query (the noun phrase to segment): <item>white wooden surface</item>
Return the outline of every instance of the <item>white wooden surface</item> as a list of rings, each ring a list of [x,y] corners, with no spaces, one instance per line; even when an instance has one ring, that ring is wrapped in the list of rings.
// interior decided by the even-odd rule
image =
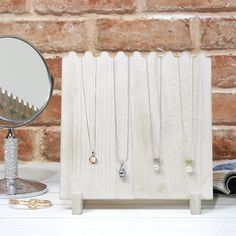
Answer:
[[[126,181],[122,181],[118,174],[119,164],[115,156],[115,147],[113,93],[113,58],[107,53],[102,53],[97,59],[97,147],[96,151],[99,162],[95,165],[91,165],[88,160],[89,154],[89,147],[85,119],[85,111],[81,80],[81,57],[72,52],[63,59],[62,105],[61,182],[61,197],[70,200],[72,192],[82,193],[84,199],[190,199],[191,192],[199,192],[202,199],[212,199],[212,191],[211,114],[211,60],[202,54],[194,57],[194,81],[192,85],[192,57],[187,53],[181,54],[180,61],[181,84],[178,83],[177,59],[171,53],[167,53],[162,59],[162,66],[163,76],[161,85],[162,99],[162,125],[161,170],[159,174],[153,172],[151,146],[150,122],[148,101],[145,57],[136,51],[130,58],[131,72],[131,106],[130,117],[131,121],[130,128],[131,132],[129,160],[126,165],[128,174]],[[125,157],[126,147],[127,93],[127,56],[121,52],[114,57],[116,66],[117,108],[118,135],[121,157]],[[150,74],[150,93],[152,106],[157,108],[153,114],[154,123],[153,132],[158,134],[160,115],[158,104],[160,80],[160,57],[151,52],[148,56],[148,63]],[[89,123],[93,126],[95,117],[94,112],[94,69],[95,59],[91,53],[87,52],[83,57],[83,65],[86,95],[89,113]],[[194,173],[189,177],[185,171],[185,153],[182,140],[179,86],[181,86],[183,101],[184,130],[187,135],[187,146],[194,159]],[[192,132],[192,118],[194,122],[194,128]],[[192,91],[194,100],[192,103]]]
[[[193,216],[189,214],[188,206],[186,201],[170,202],[166,201],[160,205],[160,202],[156,200],[128,201],[122,202],[113,201],[109,202],[91,201],[87,201],[83,215],[77,216],[71,216],[71,205],[70,201],[64,201],[59,198],[59,164],[31,164],[29,165],[20,165],[19,174],[25,178],[31,178],[46,183],[49,188],[49,192],[37,198],[47,199],[51,200],[54,205],[49,209],[31,211],[31,210],[14,209],[9,206],[6,199],[0,199],[0,221],[1,235],[8,236],[18,235],[31,236],[49,236],[53,235],[62,236],[76,236],[80,235],[93,236],[108,236],[112,235],[116,236],[120,236],[122,231],[123,236],[135,235],[140,236],[146,235],[151,236],[168,236],[172,235],[179,236],[209,236],[236,235],[236,229],[235,225],[236,217],[236,196],[227,197],[222,195],[215,196],[214,200],[207,201],[203,201],[203,210],[201,216]],[[0,165],[0,177],[3,177],[3,165]]]

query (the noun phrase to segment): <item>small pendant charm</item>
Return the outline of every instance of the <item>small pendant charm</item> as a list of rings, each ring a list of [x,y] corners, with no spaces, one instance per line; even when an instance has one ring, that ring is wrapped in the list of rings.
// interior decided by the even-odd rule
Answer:
[[[127,173],[126,174],[126,170],[124,164],[125,163],[122,163],[119,170],[119,175],[121,178],[125,178]]]
[[[159,172],[160,170],[160,158],[159,157],[155,157],[153,160],[153,168],[155,172]]]
[[[189,175],[190,174],[193,172],[193,161],[191,160],[186,160],[185,162],[186,166],[185,169],[186,167],[186,171]]]
[[[92,152],[91,156],[89,158],[89,162],[92,164],[96,164],[97,163],[97,159],[95,155],[95,152]]]

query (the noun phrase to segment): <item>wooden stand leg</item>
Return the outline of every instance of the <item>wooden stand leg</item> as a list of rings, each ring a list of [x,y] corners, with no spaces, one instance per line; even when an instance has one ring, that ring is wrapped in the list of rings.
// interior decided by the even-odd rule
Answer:
[[[191,193],[190,196],[190,210],[192,215],[200,215],[201,213],[201,198],[200,193]]]
[[[72,215],[77,215],[82,214],[83,210],[83,200],[82,193],[73,193],[72,196]]]

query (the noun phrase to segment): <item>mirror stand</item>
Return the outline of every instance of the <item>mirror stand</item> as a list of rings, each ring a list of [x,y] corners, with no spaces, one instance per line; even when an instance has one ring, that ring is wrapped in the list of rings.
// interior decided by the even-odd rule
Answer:
[[[53,91],[53,78],[50,74],[50,72],[45,60],[38,50],[30,43],[20,38],[13,36],[0,36],[0,62],[1,66],[0,75],[0,128],[7,128],[8,132],[7,136],[4,140],[4,158],[5,164],[4,179],[0,179],[0,198],[14,198],[31,197],[43,194],[48,190],[46,185],[35,181],[18,178],[18,140],[14,134],[14,128],[21,127],[30,123],[43,112],[49,101]]]
[[[4,141],[4,157],[5,165],[4,170],[5,178],[1,180],[0,181],[0,198],[10,198],[15,197],[19,198],[28,197],[32,197],[40,195],[46,192],[48,187],[44,184],[35,181],[22,179],[18,177],[18,140],[15,136],[13,128],[9,128],[7,136]]]

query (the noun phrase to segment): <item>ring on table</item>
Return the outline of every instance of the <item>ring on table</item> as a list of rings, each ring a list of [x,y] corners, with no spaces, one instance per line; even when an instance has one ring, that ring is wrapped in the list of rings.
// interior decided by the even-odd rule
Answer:
[[[23,205],[28,207],[28,209],[32,209],[33,210],[37,208],[46,208],[52,206],[52,205],[51,201],[47,200],[39,199],[30,199],[29,201],[23,200],[14,199],[10,199],[9,202],[10,205]]]

